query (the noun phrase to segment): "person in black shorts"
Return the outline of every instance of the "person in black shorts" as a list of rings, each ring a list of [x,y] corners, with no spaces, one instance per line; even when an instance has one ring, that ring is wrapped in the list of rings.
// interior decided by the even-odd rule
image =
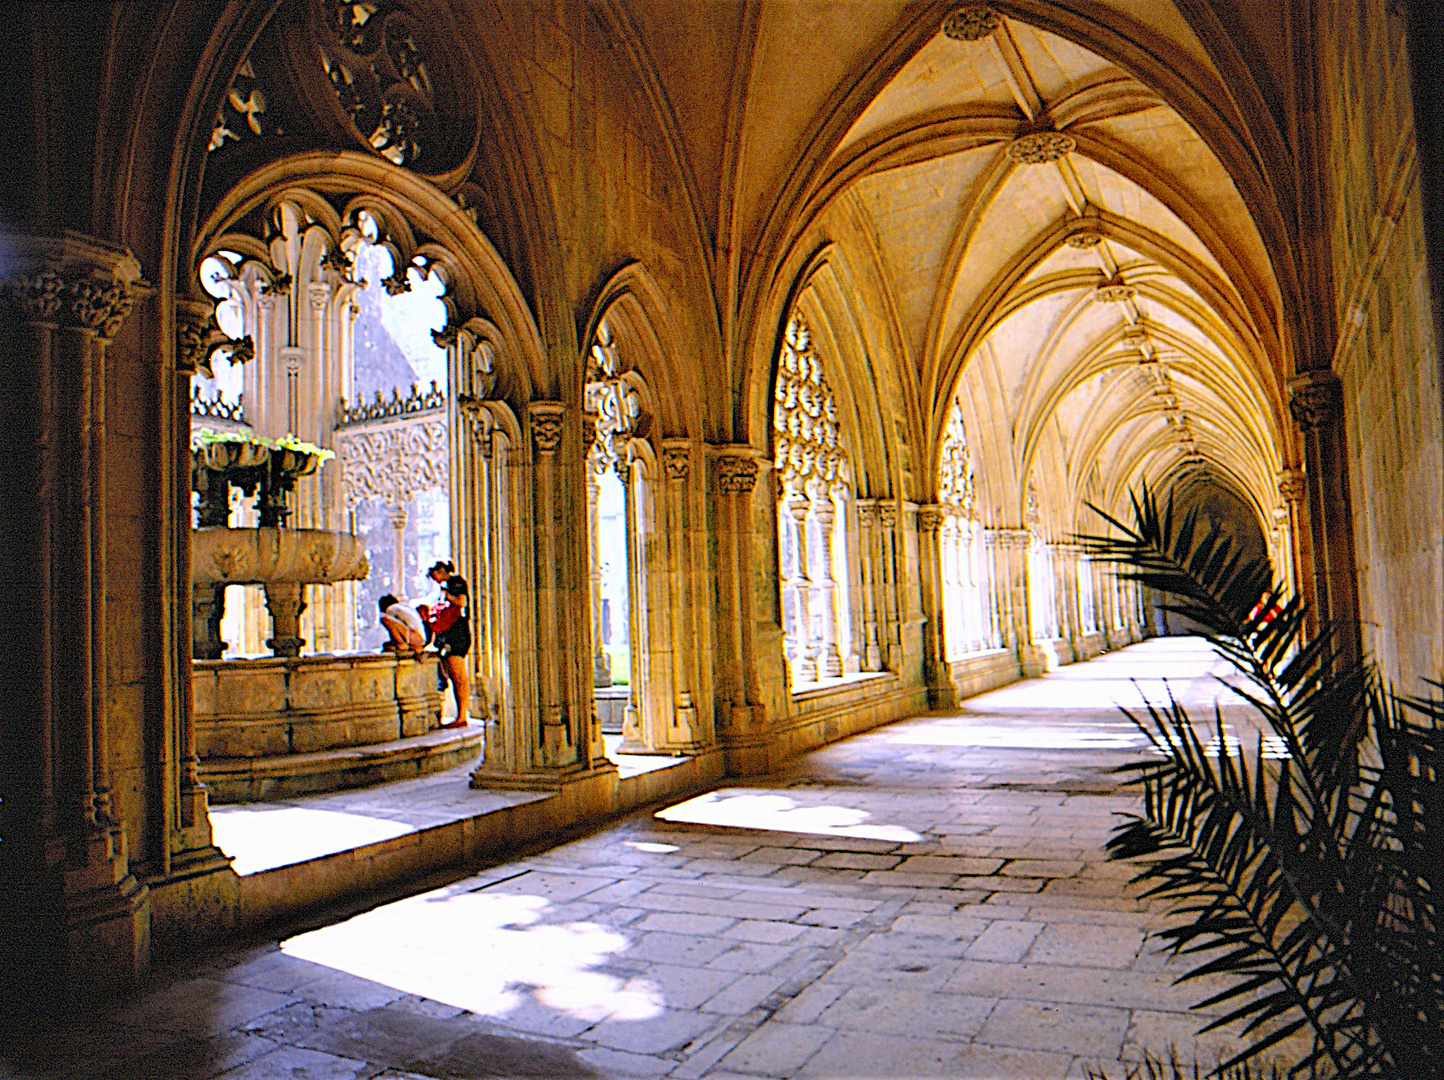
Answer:
[[[465,660],[470,650],[472,642],[468,616],[466,610],[469,598],[467,583],[460,575],[451,574],[443,586],[443,602],[430,609],[429,617],[434,643],[441,657],[441,667],[451,683],[457,707],[457,720],[442,727],[450,728],[467,726],[469,717],[469,677]]]

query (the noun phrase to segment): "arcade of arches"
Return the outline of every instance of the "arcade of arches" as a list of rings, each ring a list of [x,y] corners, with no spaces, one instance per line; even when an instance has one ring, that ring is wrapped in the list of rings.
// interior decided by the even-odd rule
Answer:
[[[1444,671],[1444,443],[1429,226],[1443,178],[1413,120],[1434,60],[1409,54],[1432,14],[1405,2],[1030,0],[978,4],[764,0],[121,0],[107,5],[17,4],[7,8],[3,280],[4,581],[17,615],[7,647],[0,824],[5,939],[89,987],[130,982],[150,960],[390,889],[704,785],[764,771],[821,744],[1179,628],[1075,545],[1145,483],[1227,527],[1404,687]],[[373,754],[376,780],[469,762],[458,787],[528,796],[448,841],[347,874],[295,872],[269,891],[238,873],[212,825],[224,805],[300,790],[340,755]],[[448,557],[470,585],[466,701],[442,703],[431,658],[378,652],[377,598],[435,599],[425,567]],[[292,452],[288,435],[336,455]]]

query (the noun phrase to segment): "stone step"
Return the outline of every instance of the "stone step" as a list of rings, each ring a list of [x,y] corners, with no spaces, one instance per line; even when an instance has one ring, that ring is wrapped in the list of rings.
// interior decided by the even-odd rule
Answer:
[[[394,741],[308,753],[286,754],[253,758],[210,758],[200,763],[200,777],[209,789],[211,803],[228,803],[266,801],[414,778],[456,766],[481,752],[484,728],[475,722],[466,728],[439,730]]]

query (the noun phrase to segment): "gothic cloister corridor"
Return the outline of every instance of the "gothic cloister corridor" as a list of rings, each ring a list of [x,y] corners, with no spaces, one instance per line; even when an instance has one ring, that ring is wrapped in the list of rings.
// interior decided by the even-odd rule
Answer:
[[[293,938],[157,968],[147,995],[119,1015],[48,1034],[39,1050],[56,1055],[40,1073],[0,1064],[0,1075],[161,1080],[357,1080],[432,1077],[950,1077],[983,1080],[1073,1080],[1087,1065],[1136,1059],[1141,1048],[1171,1044],[1207,1063],[1231,1043],[1227,1030],[1195,1042],[1188,1007],[1212,990],[1210,979],[1174,987],[1174,970],[1146,935],[1164,922],[1157,908],[1130,895],[1127,867],[1106,861],[1102,848],[1117,812],[1134,807],[1109,767],[1139,757],[1142,737],[1117,708],[1175,697],[1206,722],[1217,699],[1231,725],[1245,723],[1215,677],[1225,669],[1196,638],[1161,638],[855,737],[799,758],[788,770],[623,819],[590,835]]]

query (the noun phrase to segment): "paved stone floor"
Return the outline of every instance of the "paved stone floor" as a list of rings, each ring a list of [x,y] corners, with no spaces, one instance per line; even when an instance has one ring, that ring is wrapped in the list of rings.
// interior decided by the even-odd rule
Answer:
[[[1220,692],[1217,662],[1195,642],[1165,639],[969,700],[957,711],[898,723],[809,754],[786,772],[629,817],[583,839],[298,937],[160,971],[156,990],[120,1014],[51,1035],[30,1069],[54,1077],[263,1080],[441,1077],[950,1077],[1053,1080],[1084,1076],[1085,1067],[1134,1059],[1143,1047],[1215,1061],[1229,1038],[1192,1039],[1200,1018],[1187,1009],[1211,990],[1207,984],[1172,985],[1176,974],[1147,937],[1164,919],[1128,889],[1128,872],[1101,853],[1116,813],[1134,806],[1108,769],[1139,754],[1141,738],[1116,706],[1166,694],[1160,677],[1204,720]]]

